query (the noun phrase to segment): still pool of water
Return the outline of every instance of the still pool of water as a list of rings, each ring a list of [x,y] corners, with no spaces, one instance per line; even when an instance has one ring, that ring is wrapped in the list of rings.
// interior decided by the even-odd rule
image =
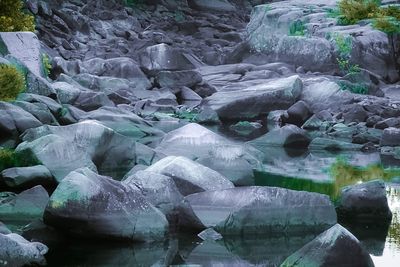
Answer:
[[[318,192],[329,195],[334,202],[343,186],[349,185],[378,178],[384,179],[387,183],[387,188],[389,204],[393,214],[393,218],[389,227],[383,227],[352,225],[345,225],[361,242],[370,254],[377,267],[399,266],[400,260],[400,184],[395,183],[400,175],[399,162],[387,159],[378,154],[349,153],[333,154],[325,152],[293,151],[277,148],[269,148],[264,152],[263,169],[255,172],[256,185],[276,186],[299,190]],[[214,266],[278,266],[291,254],[315,237],[310,235],[298,237],[284,236],[271,238],[267,236],[229,238],[216,242],[203,242],[194,235],[178,235],[163,243],[141,244],[128,244],[105,241],[88,241],[76,240],[67,237],[60,242],[53,242],[49,243],[50,251],[46,257],[49,266],[163,266],[167,265]],[[25,223],[8,223],[17,233]]]

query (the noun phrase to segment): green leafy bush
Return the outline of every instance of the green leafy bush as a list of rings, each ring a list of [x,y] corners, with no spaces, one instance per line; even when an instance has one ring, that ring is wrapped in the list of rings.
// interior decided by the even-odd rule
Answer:
[[[345,37],[339,34],[335,34],[332,36],[336,46],[337,47],[338,55],[336,59],[338,63],[339,67],[339,68],[345,75],[350,74],[350,75],[354,74],[359,73],[360,69],[358,65],[354,64],[351,63],[352,40],[353,39],[349,36]]]
[[[0,32],[27,31],[35,31],[34,16],[30,15],[23,12],[23,2],[20,0],[0,0]]]
[[[18,95],[20,93],[25,89],[25,76],[15,67],[11,65],[4,64],[0,64],[0,101],[7,101],[14,100]]]
[[[345,81],[339,81],[338,84],[341,90],[344,90],[349,91],[353,93],[360,94],[368,94],[369,90],[367,85],[363,83],[353,83]]]
[[[393,17],[379,17],[374,20],[373,25],[375,29],[379,30],[388,34],[391,34],[400,33],[400,21],[397,19]]]
[[[291,23],[289,29],[289,35],[294,36],[304,36],[306,30],[303,22],[299,20],[298,20]]]
[[[341,0],[339,3],[339,11],[343,17],[342,21],[348,24],[352,24],[356,23],[360,20],[377,17],[376,16],[379,10],[380,1],[374,0]]]

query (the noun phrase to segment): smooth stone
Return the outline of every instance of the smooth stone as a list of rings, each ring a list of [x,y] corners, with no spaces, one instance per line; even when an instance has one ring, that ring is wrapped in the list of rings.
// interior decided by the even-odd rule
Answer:
[[[0,175],[5,184],[10,187],[15,188],[28,185],[28,184],[33,185],[46,185],[50,184],[54,182],[53,177],[50,172],[45,166],[41,165],[38,165],[30,167],[16,167],[7,169],[2,171]]]
[[[309,145],[309,149],[312,150],[317,150],[338,151],[349,151],[353,150],[358,151],[356,150],[361,150],[362,146],[363,145],[357,144],[355,144],[342,141],[328,138],[324,138],[318,137],[313,139]]]
[[[391,127],[389,128],[384,129],[380,142],[380,145],[383,146],[400,146],[400,129]]]

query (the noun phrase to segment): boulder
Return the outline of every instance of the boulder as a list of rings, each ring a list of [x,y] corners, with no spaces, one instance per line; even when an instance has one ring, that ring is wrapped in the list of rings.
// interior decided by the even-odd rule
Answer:
[[[27,131],[23,137],[24,142],[17,147],[16,151],[23,153],[38,160],[49,169],[54,178],[59,182],[69,173],[78,168],[87,167],[93,170],[104,171],[102,170],[118,169],[121,173],[116,176],[122,175],[134,166],[136,157],[134,140],[119,134],[98,122],[89,120],[66,126],[45,126]]]
[[[12,147],[16,144],[19,139],[19,135],[23,133],[27,129],[38,127],[42,125],[42,123],[32,115],[21,108],[17,106],[10,103],[4,102],[0,102],[0,128],[1,132],[0,139],[0,143],[4,145]]]
[[[234,185],[226,178],[217,172],[202,165],[187,158],[179,156],[169,156],[164,158],[147,168],[146,171],[157,173],[171,177],[174,181],[181,194],[185,196],[191,194],[199,192],[225,189],[234,187]]]
[[[293,105],[287,110],[287,117],[283,118],[283,121],[286,123],[293,124],[298,126],[301,127],[306,120],[309,119],[312,114],[309,105],[305,102],[301,100],[297,102]]]
[[[280,188],[251,186],[253,187],[241,187],[229,189],[204,192],[193,194],[185,197],[192,207],[194,212],[206,228],[212,227],[218,232],[223,235],[236,234],[246,235],[251,234],[277,234],[287,233],[291,235],[300,234],[307,232],[320,233],[336,223],[336,212],[328,196],[316,193],[312,193],[303,191],[296,191]]]
[[[298,148],[304,148],[308,146],[311,141],[307,135],[306,131],[292,124],[288,124],[280,128],[275,129],[260,137],[249,142],[248,143],[253,146],[257,147],[262,146],[276,146]]]
[[[217,112],[221,120],[238,119],[250,119],[277,109],[286,109],[296,102],[302,91],[302,82],[299,77],[296,75],[286,78],[278,79],[248,87],[239,91],[235,90],[229,91],[220,91],[205,99],[205,105],[210,107]]]
[[[182,71],[161,71],[157,74],[156,78],[156,82],[162,87],[173,87],[171,88],[182,86],[191,87],[202,82],[202,77],[200,73],[196,71],[192,70],[184,70]]]
[[[384,129],[383,133],[381,137],[380,144],[382,146],[400,146],[400,129],[392,127],[390,127],[385,129]]]
[[[6,266],[46,265],[46,261],[44,256],[48,251],[48,247],[42,243],[36,242],[30,242],[25,239],[21,236],[17,234],[12,233],[8,234],[0,234],[0,264]]]
[[[181,70],[186,70],[195,69],[197,66],[193,64],[185,54],[181,50],[171,47],[166,44],[162,43],[162,44],[155,45],[147,47],[144,52],[140,56],[140,62],[142,68],[149,72],[156,72],[164,70],[172,71]]]
[[[39,77],[43,76],[41,56],[41,45],[38,38],[34,33],[30,32],[0,32],[0,46],[2,47],[1,54],[9,55],[18,60],[26,66],[30,72]]]
[[[309,145],[309,149],[312,150],[317,150],[338,151],[354,151],[361,150],[362,146],[363,145],[357,144],[355,144],[343,141],[328,138],[318,137],[313,139]]]
[[[306,266],[341,266],[370,267],[374,266],[373,262],[367,251],[362,246],[357,238],[351,233],[339,224],[335,225],[318,236],[313,240],[287,258],[281,265],[283,267]]]
[[[249,146],[234,143],[200,125],[195,123],[191,123],[166,134],[160,143],[156,148],[156,150],[167,155],[179,156],[183,156],[193,160],[199,160],[199,162],[203,162],[211,168],[216,167],[218,172],[225,175],[228,179],[237,180],[233,177],[229,177],[232,172],[231,166],[243,166],[242,161],[244,160],[248,162],[252,168],[258,168],[261,164],[259,160],[260,156],[260,152]],[[215,164],[208,164],[209,160],[206,159],[211,157],[214,159]]]
[[[76,235],[89,237],[122,239],[142,241],[158,240],[163,238],[168,227],[168,223],[164,215],[144,198],[140,192],[132,186],[114,180],[109,177],[101,176],[86,168],[82,168],[68,174],[62,181],[52,195],[44,213],[44,222],[56,228]]]
[[[353,222],[355,221],[365,223],[386,223],[390,222],[392,215],[388,205],[388,201],[386,195],[386,190],[385,183],[381,180],[373,180],[365,183],[348,186],[342,189],[336,208],[338,216],[344,220]]]
[[[146,170],[143,171],[139,170],[122,181],[124,184],[137,187],[147,200],[157,208],[164,213],[171,226],[187,225],[188,223],[199,224],[198,220],[194,214],[189,204],[185,201],[176,184],[174,179],[169,176]]]
[[[41,218],[43,214],[45,208],[49,200],[49,196],[46,190],[41,186],[39,185],[24,191],[19,194],[8,192],[4,192],[0,193],[0,216],[2,219],[15,220],[28,220],[36,218]]]
[[[2,171],[0,175],[2,181],[9,187],[14,188],[23,187],[29,185],[41,185],[45,186],[54,183],[53,177],[50,172],[45,166],[41,165],[37,165],[30,167],[16,167],[7,169]]]

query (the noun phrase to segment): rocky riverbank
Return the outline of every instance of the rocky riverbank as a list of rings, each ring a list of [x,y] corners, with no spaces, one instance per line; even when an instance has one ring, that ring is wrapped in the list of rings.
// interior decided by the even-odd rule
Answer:
[[[355,236],[339,224],[348,220],[362,224],[378,218],[388,225],[392,217],[387,201],[384,182],[375,181],[343,189],[337,204],[323,194],[273,187],[256,186],[256,173],[292,176],[301,174],[280,151],[312,151],[316,153],[373,152],[400,166],[400,37],[375,29],[371,21],[365,20],[344,27],[332,13],[337,5],[336,1],[281,1],[260,5],[262,1],[194,0],[124,1],[120,0],[52,1],[28,0],[25,5],[36,17],[36,32],[0,32],[0,63],[15,65],[25,72],[27,88],[13,101],[0,101],[0,141],[2,158],[0,181],[0,221],[35,221],[21,237],[0,225],[0,265],[45,264],[44,258],[49,246],[71,234],[74,238],[137,242],[164,242],[181,233],[190,233],[217,247],[216,240],[242,236],[310,236],[305,243],[298,244],[272,265],[295,266],[299,261],[316,262],[319,267],[352,263],[356,266],[373,266],[372,260]],[[306,166],[311,159],[307,157],[294,164]],[[168,266],[173,260],[164,258],[159,264]],[[324,251],[315,256],[315,246]],[[397,1],[382,1],[384,5]]]

